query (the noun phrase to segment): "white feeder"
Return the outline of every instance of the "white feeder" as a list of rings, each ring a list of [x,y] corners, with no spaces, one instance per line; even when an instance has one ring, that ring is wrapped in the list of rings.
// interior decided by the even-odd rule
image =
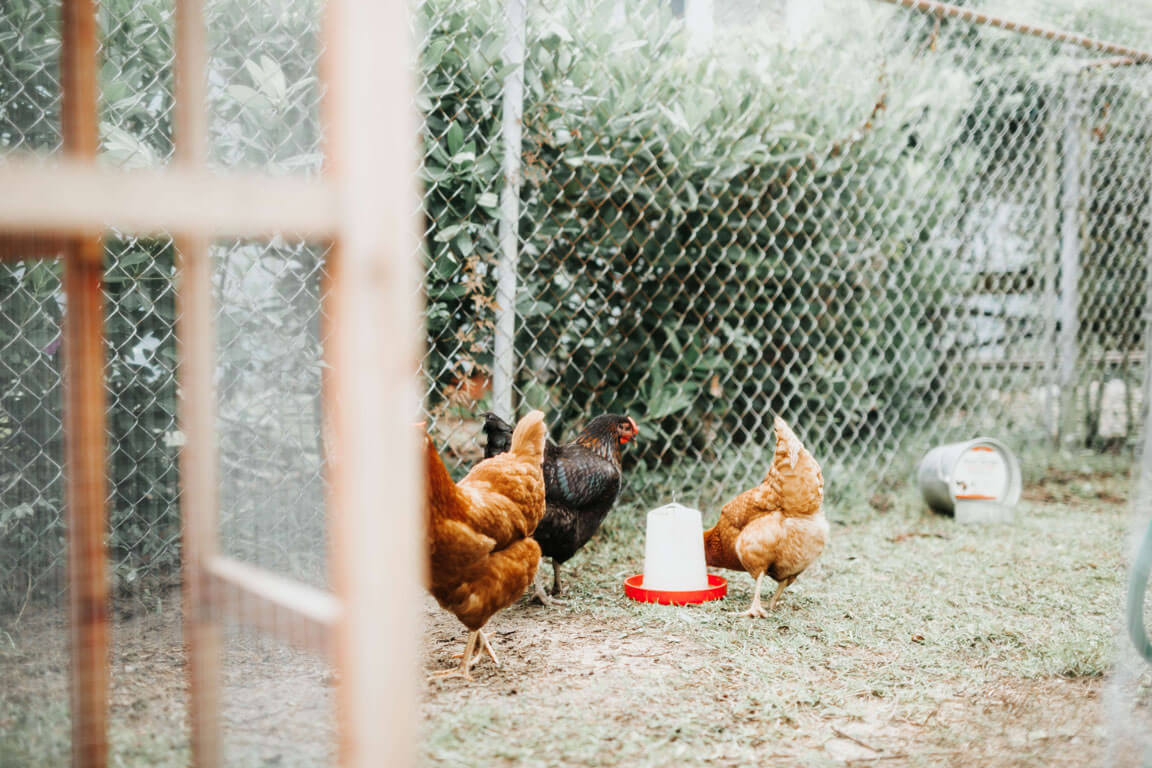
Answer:
[[[968,523],[1009,522],[1012,518],[1012,507],[1019,501],[1022,485],[1019,464],[1013,453],[1002,443],[994,439],[981,437],[972,440],[944,445],[930,450],[921,461],[918,474],[919,484],[926,503],[936,511],[955,516],[957,522]]]
[[[643,586],[650,590],[673,591],[699,590],[708,587],[708,582],[703,543],[702,515],[699,510],[672,503],[650,511],[647,517]]]
[[[701,511],[673,503],[650,511],[647,516],[644,572],[627,578],[624,583],[624,591],[627,596],[640,602],[682,605],[705,602],[722,598],[726,594],[727,582],[722,576],[707,574],[704,550]]]

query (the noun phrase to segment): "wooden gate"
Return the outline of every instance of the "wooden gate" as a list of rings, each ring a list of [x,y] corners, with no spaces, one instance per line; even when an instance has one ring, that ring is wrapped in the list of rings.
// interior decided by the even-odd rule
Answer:
[[[107,763],[108,589],[103,539],[107,525],[102,281],[105,231],[174,236],[178,253],[180,423],[186,440],[181,457],[185,637],[188,650],[193,758],[201,767],[221,764],[219,732],[219,625],[226,621],[257,627],[293,643],[330,653],[340,679],[336,700],[341,763],[354,766],[411,764],[415,752],[419,573],[421,569],[418,433],[411,426],[419,400],[415,371],[419,357],[417,139],[406,3],[328,1],[323,66],[328,164],[320,178],[285,178],[214,171],[207,166],[204,20],[200,0],[176,0],[176,161],[162,170],[113,171],[98,165],[98,42],[94,0],[63,0],[61,73],[64,152],[50,162],[9,154],[0,160],[0,259],[62,258],[64,267],[68,570],[72,662],[71,685],[73,764],[100,767]],[[332,593],[314,589],[217,553],[217,471],[210,245],[214,238],[264,238],[277,233],[331,244],[327,298],[325,407]]]

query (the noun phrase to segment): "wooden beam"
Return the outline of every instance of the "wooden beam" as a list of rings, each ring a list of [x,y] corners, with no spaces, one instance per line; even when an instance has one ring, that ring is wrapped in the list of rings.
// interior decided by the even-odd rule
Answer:
[[[217,556],[219,471],[216,439],[215,356],[216,342],[210,240],[200,234],[180,233],[174,238],[178,261],[177,299],[179,310],[177,325],[180,387],[184,397],[180,409],[180,426],[186,440],[180,454],[183,590],[183,630],[188,660],[188,713],[193,766],[211,768],[222,765],[219,722],[220,696],[220,629],[209,605],[211,590],[206,567]],[[202,168],[209,152],[205,104],[206,48],[202,0],[177,0],[175,24],[175,160],[180,168],[191,169]]]
[[[334,659],[341,680],[336,695],[340,763],[355,768],[386,765],[404,768],[416,764],[419,718],[419,596],[424,564],[422,470],[418,430],[411,429],[420,400],[415,369],[421,353],[416,166],[418,127],[414,95],[414,68],[407,3],[329,0],[324,46],[326,136],[339,205],[337,243],[331,252],[326,357],[332,368],[325,397],[326,423],[332,427],[328,456],[331,584],[345,608],[335,636]]]
[[[64,330],[67,497],[68,588],[70,609],[72,761],[77,768],[103,768],[107,762],[108,650],[108,592],[104,543],[106,524],[106,452],[102,280],[103,243],[96,228],[89,232],[73,231],[76,236],[69,244],[63,281],[67,304]],[[62,7],[61,98],[62,127],[65,152],[74,158],[94,158],[98,152],[97,61],[96,9],[93,0],[64,0]],[[16,186],[20,193],[4,195],[3,200],[22,199],[29,190]]]
[[[335,194],[331,182],[320,178],[278,177],[246,173],[218,173],[175,166],[167,169],[113,170],[90,161],[62,160],[54,164],[13,157],[0,164],[0,189],[19,189],[21,194],[0,196],[0,230],[41,231],[62,234],[99,231],[114,226],[121,231],[144,236],[183,233],[214,237],[265,238],[275,234],[318,240],[329,239],[336,227]]]
[[[342,615],[340,602],[331,594],[257,567],[223,556],[215,556],[204,565],[207,599],[202,608],[213,621],[225,621],[261,630],[295,646],[328,654],[333,630]]]
[[[69,252],[71,239],[63,236],[37,232],[0,232],[0,263],[17,261],[47,259],[63,257]]]
[[[108,635],[107,622],[108,595],[104,541],[106,525],[105,465],[106,461],[102,278],[103,243],[97,236],[74,244],[64,266],[64,289],[67,300],[64,335],[66,411],[68,584],[70,599],[72,650],[72,717],[73,765],[95,768],[106,765],[106,731]]]
[[[186,235],[175,238],[178,263],[177,334],[179,349],[178,375],[183,398],[179,410],[180,428],[186,439],[180,453],[183,590],[184,606],[183,634],[188,654],[189,695],[188,706],[193,765],[210,768],[221,764],[218,721],[220,680],[219,665],[219,631],[213,618],[204,611],[208,601],[204,564],[217,554],[218,460],[216,441],[215,360],[216,341],[212,292],[212,267],[206,240]]]

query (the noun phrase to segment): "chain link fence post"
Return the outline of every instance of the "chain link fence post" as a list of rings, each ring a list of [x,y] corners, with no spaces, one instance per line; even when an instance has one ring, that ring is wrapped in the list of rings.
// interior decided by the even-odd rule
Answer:
[[[1078,72],[1067,76],[1065,87],[1063,134],[1063,159],[1061,203],[1062,214],[1061,229],[1061,290],[1059,350],[1060,443],[1067,445],[1076,435],[1076,403],[1078,366],[1080,251],[1080,213],[1082,170],[1082,123],[1083,93]]]
[[[525,12],[524,0],[507,0],[505,7],[505,41],[502,58],[507,69],[502,97],[503,183],[500,202],[498,279],[496,294],[496,318],[494,342],[493,389],[493,409],[503,419],[512,420],[514,416],[513,391],[516,366],[515,344],[516,322],[516,299],[518,264],[522,139],[522,126],[524,98]]]

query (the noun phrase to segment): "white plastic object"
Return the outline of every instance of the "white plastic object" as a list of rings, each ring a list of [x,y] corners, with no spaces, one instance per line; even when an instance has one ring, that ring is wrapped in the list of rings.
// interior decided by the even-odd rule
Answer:
[[[982,437],[971,440],[939,446],[928,452],[921,461],[918,477],[923,496],[928,505],[937,511],[953,515],[958,522],[982,523],[987,522],[1006,522],[1012,519],[1011,511],[1020,498],[1022,486],[1019,464],[1014,454],[1001,442],[991,438]]]
[[[644,588],[655,590],[695,590],[707,588],[708,582],[703,543],[702,515],[700,511],[673,503],[648,511],[647,522],[643,584]]]

